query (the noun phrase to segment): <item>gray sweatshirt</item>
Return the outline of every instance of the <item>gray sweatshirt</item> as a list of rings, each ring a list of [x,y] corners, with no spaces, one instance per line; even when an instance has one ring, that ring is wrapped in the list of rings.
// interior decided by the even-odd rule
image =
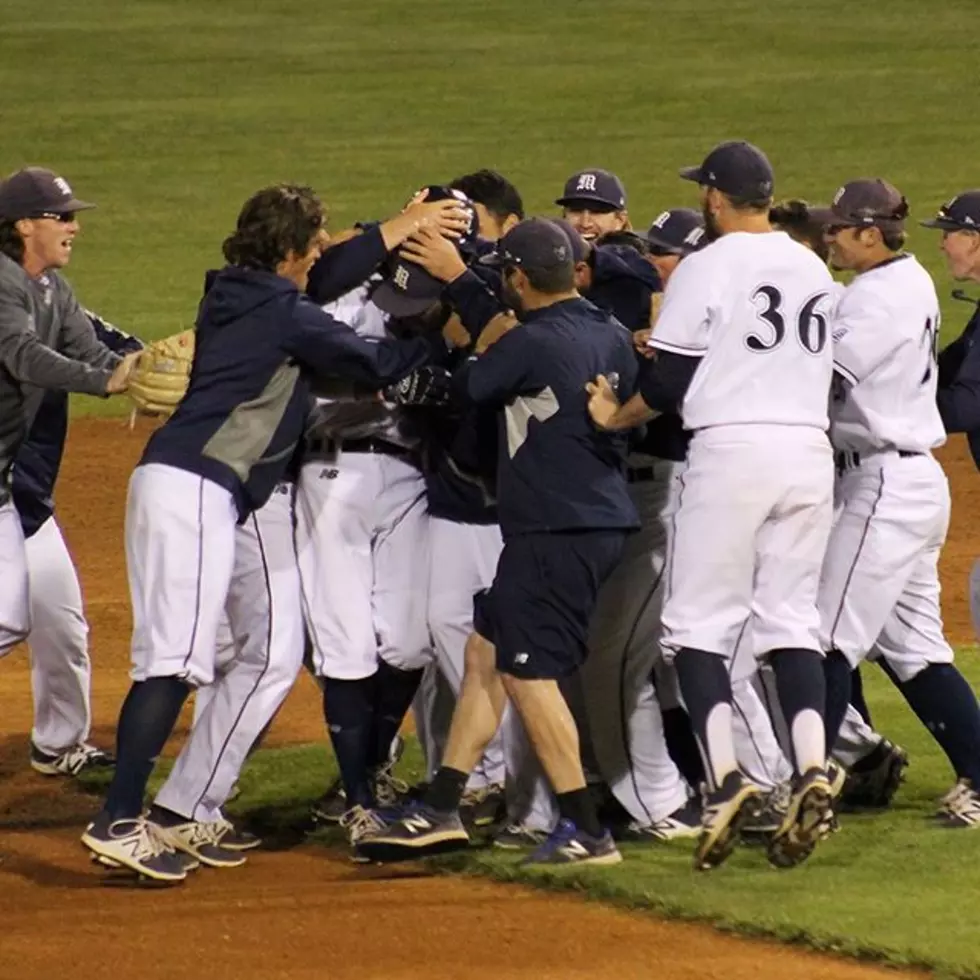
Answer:
[[[36,413],[45,390],[50,389],[103,396],[110,376],[120,358],[98,340],[88,319],[77,302],[69,285],[54,271],[32,279],[17,262],[0,253],[0,506],[8,502],[11,465]]]

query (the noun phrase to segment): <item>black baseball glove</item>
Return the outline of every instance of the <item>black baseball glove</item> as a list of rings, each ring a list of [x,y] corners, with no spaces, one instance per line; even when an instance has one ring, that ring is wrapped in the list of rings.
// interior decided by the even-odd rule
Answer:
[[[448,404],[450,400],[451,373],[443,367],[429,365],[422,367],[411,373],[396,384],[386,387],[382,393],[385,401],[398,406],[442,406]]]

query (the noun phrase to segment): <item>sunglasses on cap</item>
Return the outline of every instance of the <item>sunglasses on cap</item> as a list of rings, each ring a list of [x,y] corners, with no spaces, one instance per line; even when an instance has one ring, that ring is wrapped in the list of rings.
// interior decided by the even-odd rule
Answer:
[[[72,211],[58,213],[50,212],[41,212],[31,216],[31,220],[45,219],[49,219],[57,221],[61,223],[71,223],[75,221],[76,217],[76,212]]]

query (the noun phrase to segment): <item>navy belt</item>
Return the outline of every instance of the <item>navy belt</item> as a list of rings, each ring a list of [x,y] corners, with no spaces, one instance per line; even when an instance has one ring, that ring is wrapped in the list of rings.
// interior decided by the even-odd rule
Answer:
[[[842,451],[835,454],[835,464],[836,468],[839,473],[848,470],[856,468],[861,464],[862,460],[861,454],[851,451]],[[910,458],[925,455],[923,452],[917,451],[898,450],[897,455],[901,458]],[[880,453],[875,453],[867,454],[864,459],[879,455],[887,455],[888,451]]]
[[[346,439],[324,438],[309,440],[307,444],[307,451],[315,455],[336,456],[342,453],[362,453],[379,454],[412,461],[416,461],[418,457],[415,450],[389,442],[380,438],[366,437],[367,438]]]

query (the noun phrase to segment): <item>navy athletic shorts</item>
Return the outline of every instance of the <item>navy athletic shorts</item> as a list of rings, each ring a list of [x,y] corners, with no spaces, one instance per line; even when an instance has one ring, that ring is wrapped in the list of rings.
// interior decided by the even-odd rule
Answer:
[[[475,597],[474,622],[475,631],[496,646],[496,664],[499,671],[524,679],[558,679],[574,673],[586,659],[588,630],[599,589],[619,559],[627,532],[619,529],[530,533],[506,539],[491,588]]]

